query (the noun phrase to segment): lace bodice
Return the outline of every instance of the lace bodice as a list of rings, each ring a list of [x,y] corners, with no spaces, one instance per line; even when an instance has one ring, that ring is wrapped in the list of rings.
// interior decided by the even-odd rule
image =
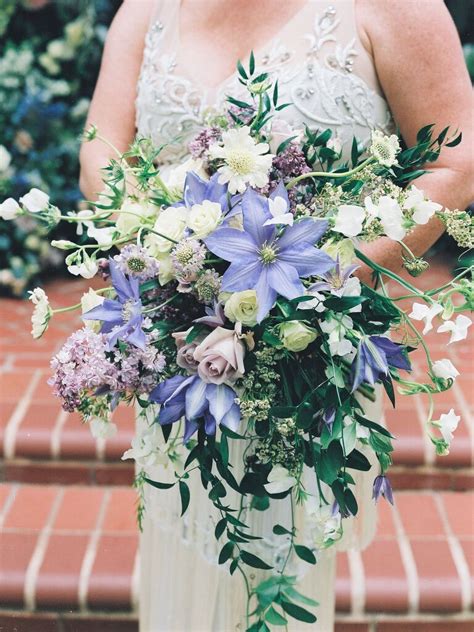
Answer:
[[[274,78],[278,78],[281,101],[292,104],[278,114],[295,128],[302,128],[306,125],[313,129],[331,128],[343,148],[343,155],[348,154],[353,135],[365,144],[374,128],[389,132],[394,128],[390,112],[379,85],[372,59],[359,40],[354,13],[354,0],[334,0],[330,6],[326,0],[308,0],[301,10],[267,43],[255,51],[257,69],[268,72]],[[157,0],[157,8],[147,34],[136,102],[136,126],[138,135],[152,138],[155,144],[172,143],[162,154],[163,160],[173,163],[187,154],[187,145],[210,111],[222,111],[227,94],[239,98],[243,90],[236,72],[213,90],[206,89],[193,81],[177,63],[177,48],[179,44],[179,0]]]

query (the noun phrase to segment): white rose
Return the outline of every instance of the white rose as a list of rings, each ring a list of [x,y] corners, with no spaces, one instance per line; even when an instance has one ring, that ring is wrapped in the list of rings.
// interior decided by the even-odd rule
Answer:
[[[42,191],[36,188],[32,188],[29,192],[19,199],[20,204],[22,204],[26,210],[32,213],[36,213],[41,211],[47,208],[49,204],[49,196]]]
[[[81,300],[81,309],[83,314],[97,306],[102,305],[104,298],[95,292],[93,289],[89,288],[88,292],[83,294]],[[97,333],[101,330],[101,322],[98,320],[85,320],[85,327],[89,328]]]
[[[159,283],[163,286],[175,278],[174,269],[169,252],[164,254],[160,254],[157,258],[159,265],[159,270],[158,275]]]
[[[154,225],[153,230],[164,236],[160,236],[154,233],[149,233],[145,240],[145,245],[152,256],[159,257],[173,249],[175,243],[181,239],[186,226],[186,219],[187,211],[183,208],[170,207],[161,211]]]
[[[202,178],[207,180],[208,178],[207,174],[204,168],[204,163],[202,159],[188,158],[185,162],[175,167],[162,167],[160,171],[160,176],[165,184],[174,196],[180,199],[183,195],[185,182],[187,174],[192,171]]]
[[[0,206],[0,218],[6,220],[10,220],[16,217],[21,214],[21,208],[16,201],[12,198],[7,198]]]
[[[255,290],[247,290],[233,293],[225,303],[224,311],[227,318],[233,322],[237,321],[247,326],[252,327],[257,324],[257,314],[258,310],[257,295]]]
[[[347,237],[355,237],[362,231],[363,223],[365,216],[365,211],[362,207],[354,205],[343,205],[339,206],[334,227],[334,230],[341,233]]]
[[[205,237],[215,230],[219,224],[222,217],[222,209],[219,203],[204,200],[201,204],[196,204],[192,206],[188,214],[187,220],[187,224],[194,232],[196,237],[202,238]]]
[[[135,202],[127,198],[119,209],[118,217],[116,223],[116,227],[121,235],[127,235],[133,232],[145,223],[157,213],[158,209],[151,204],[136,202]]]
[[[0,145],[0,172],[6,171],[10,165],[11,161],[11,156],[7,149],[2,145]]]
[[[434,362],[432,367],[433,373],[436,377],[443,379],[454,379],[460,374],[455,367],[449,359],[442,359]]]

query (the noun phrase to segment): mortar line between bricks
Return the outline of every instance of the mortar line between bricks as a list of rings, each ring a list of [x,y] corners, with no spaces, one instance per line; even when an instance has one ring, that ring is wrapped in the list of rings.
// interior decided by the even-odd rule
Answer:
[[[9,420],[5,429],[4,436],[4,455],[5,459],[12,459],[15,455],[15,447],[17,432],[29,405],[31,401],[33,393],[39,381],[41,374],[41,369],[36,369],[33,374],[28,386],[24,394],[18,403]]]
[[[5,520],[12,505],[16,497],[17,492],[19,488],[19,484],[12,484],[12,488],[5,502],[2,510],[0,513],[0,529],[1,531]]]
[[[471,607],[471,582],[470,571],[462,548],[456,535],[452,530],[441,498],[437,493],[432,495],[440,516],[444,528],[447,536],[448,545],[459,577],[461,588],[462,608],[464,612],[469,612]]]
[[[38,575],[45,556],[46,551],[52,531],[52,527],[58,513],[64,494],[64,489],[59,488],[54,499],[47,521],[39,536],[25,575],[24,591],[23,591],[25,607],[27,610],[34,611],[36,607],[36,592]]]
[[[133,612],[138,612],[139,604],[140,577],[140,546],[139,544],[135,557],[132,575],[131,588],[131,603]]]
[[[63,428],[70,413],[61,408],[56,419],[54,427],[51,434],[50,449],[50,453],[53,459],[58,459],[60,456],[61,439],[61,435]]]
[[[418,573],[413,553],[409,539],[405,533],[402,521],[396,505],[393,508],[393,516],[398,544],[400,551],[402,563],[404,568],[407,581],[408,595],[408,614],[416,614],[419,609],[420,593]]]
[[[348,550],[347,553],[351,579],[351,612],[353,616],[363,616],[365,605],[365,576],[362,558],[360,551],[354,550]]]
[[[470,406],[464,395],[464,393],[462,389],[458,383],[454,382],[452,388],[463,415],[465,416],[464,422],[467,427],[468,433],[470,438],[471,452],[471,464],[474,464],[474,420],[470,412]]]
[[[421,396],[414,396],[415,409],[416,409],[418,421],[421,426],[422,435],[424,447],[424,459],[425,465],[433,465],[435,462],[435,453],[432,445],[428,435],[425,421],[427,417],[427,412],[421,400]]]
[[[104,493],[101,506],[99,510],[95,526],[90,536],[89,542],[83,559],[79,576],[78,595],[78,601],[79,609],[82,613],[87,611],[87,601],[89,582],[97,552],[99,540],[107,508],[110,501],[111,494],[111,490],[107,489]]]

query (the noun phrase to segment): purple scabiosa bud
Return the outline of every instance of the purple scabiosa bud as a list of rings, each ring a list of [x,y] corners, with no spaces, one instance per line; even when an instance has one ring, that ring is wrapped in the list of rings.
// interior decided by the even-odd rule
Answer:
[[[392,488],[389,480],[386,476],[380,475],[375,478],[373,486],[373,494],[372,498],[377,502],[381,495],[393,505],[394,501]]]

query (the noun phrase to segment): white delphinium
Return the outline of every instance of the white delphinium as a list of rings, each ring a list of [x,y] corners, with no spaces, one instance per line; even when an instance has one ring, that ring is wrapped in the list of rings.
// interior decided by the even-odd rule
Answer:
[[[459,374],[457,369],[449,359],[443,359],[434,362],[432,368],[433,374],[437,377],[445,380],[450,379],[455,379]]]
[[[31,333],[34,339],[40,338],[46,330],[52,315],[52,312],[47,295],[42,288],[35,288],[34,290],[29,292],[29,300],[31,300],[34,306],[33,313],[31,319],[32,328]]]
[[[20,215],[22,212],[21,208],[17,202],[12,198],[7,198],[0,206],[0,218],[4,220],[11,220]]]
[[[424,192],[413,185],[409,190],[407,197],[403,205],[404,209],[413,210],[413,220],[418,224],[426,224],[436,212],[442,210],[442,205],[431,201],[424,196]]]
[[[425,305],[420,303],[413,303],[411,312],[409,315],[410,318],[417,321],[424,321],[425,325],[423,331],[423,335],[424,335],[433,328],[432,321],[436,316],[443,312],[443,306],[437,303],[434,303],[430,306]]]
[[[223,160],[225,164],[218,168],[219,177],[218,181],[222,184],[228,183],[228,189],[231,194],[242,193],[246,190],[247,186],[258,188],[263,187],[268,183],[271,166],[274,155],[269,153],[269,145],[265,143],[256,143],[252,137],[248,125],[239,128],[231,129],[222,134],[223,146],[215,142],[209,149],[210,158]]]
[[[371,142],[369,152],[376,160],[380,164],[387,167],[390,167],[397,164],[396,156],[400,151],[400,146],[398,137],[394,135],[387,136],[378,130],[372,131]]]
[[[354,237],[360,234],[362,230],[365,217],[365,209],[356,205],[342,205],[338,207],[338,212],[336,216],[334,227],[334,231],[338,232],[347,237]]]
[[[448,344],[462,340],[466,338],[468,330],[472,323],[471,319],[469,317],[462,314],[459,314],[454,321],[447,321],[442,324],[437,330],[438,333],[446,332],[450,332],[451,336]]]
[[[453,434],[457,427],[460,421],[461,417],[455,414],[454,409],[451,408],[448,413],[441,414],[439,420],[431,422],[433,426],[438,427],[443,438],[449,448],[454,435]],[[448,454],[448,450],[446,450],[444,454]]]
[[[32,188],[29,192],[19,199],[20,204],[22,204],[25,209],[31,213],[36,213],[40,212],[44,210],[48,207],[50,198],[47,194],[40,190],[36,188]]]

